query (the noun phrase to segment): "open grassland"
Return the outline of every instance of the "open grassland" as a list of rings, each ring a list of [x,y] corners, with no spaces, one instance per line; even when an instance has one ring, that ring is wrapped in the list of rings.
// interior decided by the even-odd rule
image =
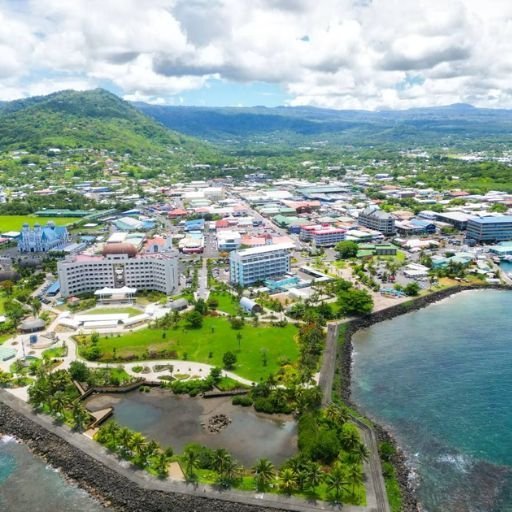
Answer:
[[[40,217],[29,215],[30,216],[8,215],[0,215],[0,232],[15,231],[20,231],[24,223],[27,223],[32,226],[37,223],[44,225],[49,221],[53,222],[57,225],[68,225],[80,221],[80,218],[74,217]]]
[[[238,361],[233,371],[243,377],[255,381],[263,379],[276,372],[284,363],[297,361],[300,352],[296,338],[298,329],[293,325],[282,327],[274,327],[261,324],[257,327],[247,324],[241,330],[234,330],[227,319],[218,317],[206,317],[201,329],[189,329],[180,323],[176,329],[145,329],[121,335],[103,336],[99,339],[98,346],[101,352],[101,360],[107,361],[114,359],[114,348],[116,357],[121,359],[135,356],[143,359],[148,352],[165,350],[175,352],[175,358],[200,362],[222,367],[224,354],[229,351],[235,353]],[[239,340],[237,334],[242,335]]]

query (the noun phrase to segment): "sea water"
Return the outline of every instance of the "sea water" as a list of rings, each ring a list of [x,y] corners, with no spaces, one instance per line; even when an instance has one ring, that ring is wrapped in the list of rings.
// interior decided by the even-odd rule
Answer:
[[[391,430],[408,455],[413,469],[417,474],[418,494],[423,508],[430,512],[512,512],[512,291],[482,290],[464,292],[423,309],[377,324],[355,334],[354,341],[352,397],[362,410]]]
[[[36,512],[99,512],[105,510],[101,505],[84,491],[65,480],[61,474],[49,466],[41,459],[35,456],[22,444],[17,443],[11,436],[0,436],[0,512],[17,512],[21,511]]]

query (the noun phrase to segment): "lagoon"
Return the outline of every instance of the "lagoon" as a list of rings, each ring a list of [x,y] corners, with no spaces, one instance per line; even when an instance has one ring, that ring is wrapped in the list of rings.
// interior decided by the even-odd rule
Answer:
[[[98,394],[87,400],[86,406],[92,410],[114,406],[114,419],[122,425],[139,432],[165,446],[172,446],[176,453],[182,453],[188,443],[199,443],[214,449],[225,448],[244,466],[251,467],[259,458],[266,457],[278,466],[297,451],[297,426],[295,420],[289,416],[260,414],[249,408],[231,405],[231,397],[205,399],[198,397],[193,398],[183,395],[175,395],[169,390],[154,388],[148,393],[134,391],[122,394]],[[214,434],[208,432],[201,426],[201,422],[206,422],[209,417],[219,413],[226,414],[232,421],[222,432]]]

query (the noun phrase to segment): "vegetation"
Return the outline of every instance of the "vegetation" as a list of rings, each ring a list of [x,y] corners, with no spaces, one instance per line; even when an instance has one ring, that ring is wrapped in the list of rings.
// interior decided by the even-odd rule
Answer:
[[[92,360],[112,361],[116,360],[120,361],[154,359],[186,359],[222,367],[224,354],[229,351],[236,355],[237,361],[234,371],[239,375],[257,382],[278,371],[283,363],[297,362],[299,354],[299,347],[296,339],[297,329],[293,324],[282,327],[276,327],[265,324],[257,327],[246,323],[240,331],[233,330],[227,318],[206,316],[200,329],[189,328],[181,319],[170,328],[150,328],[120,335],[99,336],[94,344],[94,336],[77,336],[80,352],[85,357]],[[237,332],[241,333],[243,337],[239,348]]]

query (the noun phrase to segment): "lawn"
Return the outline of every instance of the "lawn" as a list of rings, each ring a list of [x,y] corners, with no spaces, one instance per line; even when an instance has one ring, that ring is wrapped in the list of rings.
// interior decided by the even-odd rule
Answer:
[[[230,351],[236,354],[238,361],[233,371],[243,377],[257,382],[276,372],[283,363],[297,361],[299,354],[299,348],[296,340],[297,328],[290,324],[282,328],[263,325],[256,327],[248,323],[240,330],[233,330],[227,319],[219,317],[205,317],[202,329],[187,329],[180,324],[177,329],[145,329],[119,336],[104,336],[100,338],[98,345],[102,353],[102,360],[112,360],[115,347],[117,359],[133,356],[142,357],[146,350],[153,351],[167,350],[176,352],[176,358],[200,362],[222,367],[222,359],[225,352]],[[240,350],[237,333],[241,333]]]
[[[212,292],[208,298],[215,298],[218,302],[217,310],[233,315],[238,315],[240,308],[236,297],[231,294],[227,292]]]
[[[94,315],[118,314],[127,314],[130,316],[134,316],[142,314],[141,310],[131,307],[120,307],[116,308],[97,308],[81,312],[79,314]]]
[[[36,223],[39,223],[44,226],[48,221],[52,221],[57,225],[66,225],[80,221],[80,218],[68,217],[37,217],[32,215],[28,216],[4,215],[0,215],[0,233],[11,231],[21,231],[23,224],[27,223],[32,226]]]

